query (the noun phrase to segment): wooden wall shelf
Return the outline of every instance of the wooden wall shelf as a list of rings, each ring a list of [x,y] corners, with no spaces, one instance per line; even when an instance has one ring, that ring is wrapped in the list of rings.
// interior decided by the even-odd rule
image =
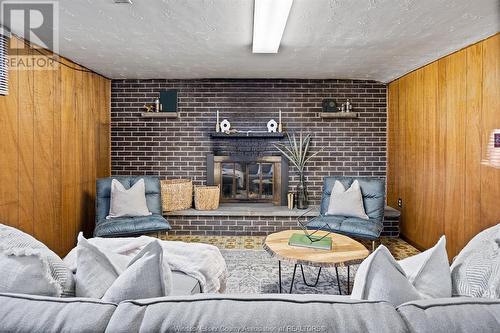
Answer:
[[[320,115],[321,118],[326,118],[345,119],[350,119],[359,118],[359,113],[355,112],[324,112],[320,113]]]
[[[142,112],[141,115],[142,118],[178,118],[178,112]]]

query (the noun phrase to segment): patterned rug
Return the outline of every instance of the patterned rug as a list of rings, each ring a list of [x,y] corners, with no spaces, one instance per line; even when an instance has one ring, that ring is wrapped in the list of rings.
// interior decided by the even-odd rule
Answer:
[[[226,291],[225,293],[233,294],[234,293],[278,293],[279,288],[278,277],[279,272],[278,261],[263,250],[220,250],[226,261],[229,274]],[[316,287],[310,287],[304,284],[299,265],[296,272],[292,293],[309,294],[339,294],[335,271],[333,268],[323,268],[318,283]],[[293,271],[294,265],[282,263],[282,284],[283,292],[289,292]],[[318,268],[308,267],[304,266],[304,273],[306,280],[309,284],[314,284],[317,275]],[[344,295],[346,293],[347,283],[347,270],[344,266],[338,269],[342,292]],[[352,287],[354,276],[357,266],[352,266],[350,270],[350,282]]]
[[[227,284],[226,293],[278,293],[278,261],[261,248],[265,237],[247,236],[167,236],[166,239],[190,242],[201,242],[218,246],[226,262],[229,274]],[[327,294],[339,294],[337,282],[334,268],[323,268],[318,283],[316,287],[310,287],[304,284],[299,265],[296,272],[292,293]],[[385,245],[397,259],[402,259],[420,252],[416,249],[399,238],[381,238],[381,243]],[[282,263],[282,287],[285,293],[289,291],[294,265]],[[317,275],[318,268],[304,266],[304,273],[307,283],[314,284]],[[341,266],[338,270],[342,293],[346,295],[347,283],[347,268]],[[350,290],[352,287],[357,266],[350,266]],[[368,249],[372,246],[367,242],[363,242]]]

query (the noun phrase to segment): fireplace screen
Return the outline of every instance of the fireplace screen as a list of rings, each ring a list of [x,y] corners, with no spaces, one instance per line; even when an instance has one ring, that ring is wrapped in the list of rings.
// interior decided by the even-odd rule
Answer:
[[[278,205],[281,205],[281,169],[282,159],[278,156],[259,157],[251,160],[243,160],[226,156],[213,156],[213,184],[221,186],[221,202],[272,202]]]

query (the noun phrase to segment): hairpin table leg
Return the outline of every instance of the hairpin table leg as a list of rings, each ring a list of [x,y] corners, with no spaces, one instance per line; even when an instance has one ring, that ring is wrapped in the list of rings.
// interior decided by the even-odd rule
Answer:
[[[300,265],[303,279],[304,284],[307,286],[312,287],[316,287],[316,286],[318,283],[322,268],[320,267],[317,275],[316,280],[314,284],[308,284],[306,281],[304,271],[303,269],[303,265]]]
[[[350,295],[350,267],[348,264],[347,269],[347,294]]]
[[[279,293],[282,293],[282,287],[281,272],[281,262],[280,260],[278,261],[279,265]]]
[[[342,295],[341,287],[340,282],[338,270],[338,268],[339,267],[335,266],[336,276],[338,287],[339,295]]]
[[[294,267],[294,271],[292,277],[290,288],[290,293],[289,291],[290,295],[292,292],[294,281],[295,276],[297,267],[297,264],[295,264]]]

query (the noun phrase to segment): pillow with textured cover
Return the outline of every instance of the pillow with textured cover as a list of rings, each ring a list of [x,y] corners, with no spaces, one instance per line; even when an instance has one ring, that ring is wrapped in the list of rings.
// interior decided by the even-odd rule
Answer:
[[[350,187],[346,190],[342,183],[337,180],[334,184],[331,194],[328,209],[326,215],[333,215],[351,217],[355,217],[367,220],[369,219],[364,208],[361,189],[358,181],[354,180]]]
[[[484,230],[473,238],[456,257],[451,266],[452,288],[453,296],[462,296],[500,299],[500,224],[497,225]]]
[[[419,254],[397,262],[387,248],[381,245],[367,258],[361,263],[356,274],[351,297],[355,299],[368,300],[382,300],[392,303],[395,307],[407,302],[421,299],[451,297],[451,278],[446,249],[446,241],[444,235],[434,247]]]
[[[110,208],[109,213],[106,219],[129,216],[129,217],[138,216],[147,216],[153,214],[148,210],[145,192],[145,183],[143,177],[128,189],[127,189],[117,180],[112,178],[110,197]]]
[[[69,297],[74,296],[74,281],[72,273],[59,256],[42,243],[31,236],[15,228],[0,224],[0,292],[13,293],[17,293],[61,297]]]

